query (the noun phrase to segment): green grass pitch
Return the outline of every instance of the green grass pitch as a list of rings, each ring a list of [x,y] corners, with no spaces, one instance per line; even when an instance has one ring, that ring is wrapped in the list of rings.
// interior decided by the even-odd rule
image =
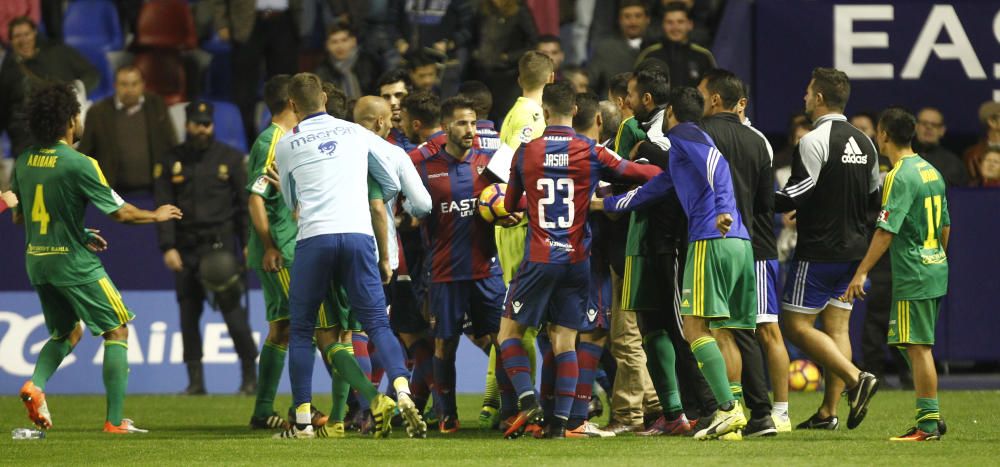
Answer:
[[[565,465],[588,466],[621,465],[866,465],[889,466],[931,465],[996,465],[1000,447],[1000,391],[947,391],[940,395],[943,416],[948,421],[949,433],[941,443],[890,443],[887,438],[901,433],[913,424],[914,398],[912,392],[883,390],[876,395],[864,425],[852,431],[843,426],[836,432],[795,432],[774,438],[727,442],[699,442],[689,438],[641,438],[629,435],[611,439],[566,440],[502,439],[497,432],[477,430],[476,425],[480,397],[460,394],[459,405],[463,428],[459,434],[445,436],[433,431],[426,440],[407,439],[403,429],[397,429],[390,440],[374,440],[350,433],[346,439],[272,440],[267,432],[249,430],[246,425],[253,403],[252,397],[228,396],[187,397],[131,395],[126,404],[126,414],[151,433],[144,435],[115,436],[102,434],[104,396],[48,396],[55,425],[45,440],[11,441],[9,430],[30,425],[17,397],[0,397],[0,425],[6,430],[0,442],[0,465],[81,464],[220,464],[269,465],[301,463],[352,465]],[[821,393],[791,394],[792,422],[798,422],[810,415],[821,399]],[[317,396],[317,407],[329,409],[329,397]],[[291,402],[287,395],[278,397],[278,407],[285,407]],[[846,418],[846,403],[842,402],[841,411]]]

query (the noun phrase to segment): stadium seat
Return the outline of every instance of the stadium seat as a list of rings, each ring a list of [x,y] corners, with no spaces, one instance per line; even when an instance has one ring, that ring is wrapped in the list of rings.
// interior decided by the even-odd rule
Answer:
[[[201,49],[210,54],[212,58],[204,78],[205,90],[203,94],[210,99],[226,100],[230,98],[230,90],[232,78],[232,70],[231,47],[230,42],[222,41],[216,32],[211,39],[204,41],[201,45]]]
[[[114,94],[114,72],[106,55],[105,51],[87,47],[77,47],[77,50],[89,61],[96,67],[100,75],[100,80],[97,87],[88,94],[88,98],[95,102]]]
[[[175,53],[165,53],[161,51],[155,52],[141,52],[136,54],[133,63],[141,72],[145,81],[146,87],[150,91],[158,94],[163,97],[167,105],[178,103],[186,100],[186,81],[183,63],[179,55]]]
[[[197,35],[194,24],[194,19],[187,1],[181,0],[153,0],[144,4],[139,15],[135,45],[141,47],[189,50],[197,47]]]
[[[103,52],[122,49],[124,41],[118,14],[115,5],[109,0],[75,0],[68,3],[63,23],[65,43],[78,49],[84,48],[98,50]]]
[[[214,131],[216,139],[239,150],[245,154],[248,153],[245,132],[241,116],[238,107],[233,103],[222,101],[212,101],[214,108],[213,121],[214,119]]]

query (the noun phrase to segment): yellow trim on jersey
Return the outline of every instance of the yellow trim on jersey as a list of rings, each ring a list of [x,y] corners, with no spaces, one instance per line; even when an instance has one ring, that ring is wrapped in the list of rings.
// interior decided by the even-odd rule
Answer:
[[[622,287],[621,310],[627,310],[630,308],[629,297],[630,293],[629,293],[632,276],[631,270],[632,266],[632,256],[625,256],[625,269],[623,278]]]
[[[276,273],[275,273],[287,299],[289,294],[290,284],[290,278],[288,270],[285,268],[283,268]]]
[[[275,130],[272,134],[272,139],[269,146],[266,159],[260,175],[263,175],[267,173],[267,169],[271,166],[275,158],[275,153],[276,145],[279,140],[283,136],[284,132],[279,126],[275,125]]]
[[[97,174],[98,178],[102,185],[107,186],[109,185],[99,165],[97,160],[88,156],[84,156],[92,163]]]
[[[615,152],[618,152],[620,149],[620,140],[627,123],[629,120],[634,119],[634,116],[630,116],[622,121],[619,126],[616,134],[615,141]],[[626,159],[630,155],[625,155]]]
[[[895,175],[898,171],[903,165],[902,159],[900,159],[896,166],[891,170],[887,174],[883,183],[883,188],[882,207],[886,206],[891,190]]]
[[[117,345],[122,347],[128,350],[128,346],[126,341],[106,340],[105,340],[103,344],[105,347],[113,345]]]
[[[104,292],[109,303],[111,305],[119,319],[120,323],[125,324],[128,320],[128,312],[110,281],[106,277],[98,280],[98,283]]]

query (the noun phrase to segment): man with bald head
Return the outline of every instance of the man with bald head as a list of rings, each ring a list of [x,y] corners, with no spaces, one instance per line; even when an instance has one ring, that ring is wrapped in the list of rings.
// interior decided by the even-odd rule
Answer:
[[[378,96],[363,96],[356,102],[353,115],[354,121],[384,139],[387,137],[392,127],[392,109],[386,100]]]
[[[416,219],[424,216],[431,211],[431,198],[409,156],[401,149],[392,152],[403,193],[411,207],[407,209],[405,203],[398,219],[394,214],[396,199],[390,200],[387,211],[390,217],[389,228],[389,251],[389,259],[393,272],[387,293],[392,309],[389,323],[405,345],[407,353],[414,361],[413,373],[410,378],[410,388],[413,392],[413,400],[421,410],[426,406],[433,380],[433,373],[430,367],[430,356],[434,349],[424,334],[428,326],[423,317],[418,291],[409,278],[416,274],[413,253],[409,254],[410,262],[405,261],[407,254],[402,255],[404,268],[400,268],[399,245],[403,245],[404,253],[413,251],[413,240],[420,243]],[[392,128],[392,108],[388,101],[378,96],[363,96],[354,107],[354,121],[386,140]],[[417,235],[398,237],[396,230],[397,225]]]

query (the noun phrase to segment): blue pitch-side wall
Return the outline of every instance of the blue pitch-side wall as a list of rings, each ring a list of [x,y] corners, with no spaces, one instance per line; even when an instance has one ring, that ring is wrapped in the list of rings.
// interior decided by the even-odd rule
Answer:
[[[129,348],[130,375],[129,380],[129,393],[171,393],[180,391],[187,385],[187,374],[182,359],[182,348],[177,307],[173,291],[122,291],[123,300],[137,316],[130,327]],[[31,374],[37,355],[48,336],[37,298],[33,292],[8,292],[0,294],[0,394],[14,394]],[[207,389],[213,393],[234,393],[239,385],[240,375],[238,360],[220,313],[206,309],[202,322],[204,358]],[[87,332],[76,349],[50,381],[47,388],[47,393],[100,393],[104,391],[101,373],[102,339]],[[458,392],[482,392],[487,359],[483,353],[465,340],[458,355]],[[252,322],[255,340],[259,342],[266,336],[267,328],[263,310],[263,298],[259,290],[250,293]],[[330,379],[317,355],[313,378],[314,392],[327,394],[330,389]],[[286,370],[278,392],[290,392]]]

